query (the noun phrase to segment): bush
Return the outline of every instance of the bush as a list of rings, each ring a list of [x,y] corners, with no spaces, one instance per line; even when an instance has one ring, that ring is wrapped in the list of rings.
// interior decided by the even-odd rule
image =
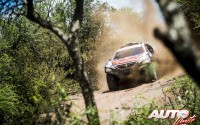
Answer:
[[[10,121],[10,119],[12,119],[18,115],[18,112],[21,110],[20,105],[19,97],[17,95],[13,90],[13,86],[9,85],[6,85],[2,86],[1,84],[0,91],[1,95],[0,96],[0,124],[3,124],[5,122],[9,123],[9,124],[14,122],[15,121]]]
[[[163,89],[163,94],[166,96],[162,99],[164,100],[163,104],[159,103],[156,103],[156,101],[151,102],[150,105],[148,104],[141,107],[138,107],[134,108],[134,112],[131,114],[129,116],[123,123],[125,125],[147,125],[145,124],[152,125],[158,125],[171,124],[175,121],[174,120],[168,119],[162,120],[164,119],[147,119],[147,118],[153,110],[158,109],[156,110],[167,109],[186,109],[190,111],[190,117],[194,115],[199,116],[200,116],[200,90],[194,82],[190,77],[186,75],[186,76],[179,77],[173,82],[171,86],[164,90]],[[200,120],[199,118],[190,124],[196,125],[200,124]],[[160,104],[162,105],[157,105]]]

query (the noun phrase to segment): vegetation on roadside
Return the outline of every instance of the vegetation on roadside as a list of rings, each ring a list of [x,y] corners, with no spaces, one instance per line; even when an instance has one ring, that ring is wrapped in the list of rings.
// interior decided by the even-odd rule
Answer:
[[[199,88],[190,77],[186,75],[187,76],[184,76],[176,78],[174,82],[170,86],[163,90],[164,97],[161,99],[163,99],[163,103],[161,103],[157,101],[152,101],[149,105],[149,103],[143,106],[136,105],[136,106],[133,110],[135,111],[134,112],[130,114],[128,118],[122,123],[125,125],[145,125],[147,124],[152,125],[156,124],[161,125],[165,125],[174,123],[175,120],[167,119],[154,119],[156,118],[151,119],[147,119],[147,118],[153,110],[174,109],[179,110],[183,109],[186,109],[191,112],[189,117],[191,117],[196,114],[197,118],[194,122],[190,123],[193,125],[197,125],[200,124],[200,118],[199,120],[200,112],[200,90]]]
[[[67,95],[80,92],[80,88],[76,80],[77,78],[72,60],[68,53],[66,53],[66,48],[58,37],[57,37],[51,32],[30,21],[23,16],[15,16],[5,17],[1,16],[0,19],[0,89],[0,124],[7,124],[11,125],[24,124],[32,124],[38,118],[39,114],[53,112],[55,112],[55,107],[59,106],[61,102],[67,100]],[[96,40],[100,34],[101,29],[104,25],[102,20],[97,19],[102,18],[100,14],[111,8],[106,4],[91,0],[85,2],[84,10],[85,12],[84,18],[80,32],[78,36],[80,41],[79,45],[81,50],[83,59],[89,64],[92,58],[89,52],[96,47]],[[75,1],[67,1],[69,2],[58,1],[55,3],[51,0],[49,1],[43,1],[36,5],[37,10],[47,10],[45,11],[39,11],[42,16],[47,18],[47,20],[51,20],[52,24],[56,25],[64,31],[69,31],[71,19],[75,8]],[[87,71],[90,72],[94,71],[91,64]],[[54,6],[54,10],[51,9],[52,6]]]

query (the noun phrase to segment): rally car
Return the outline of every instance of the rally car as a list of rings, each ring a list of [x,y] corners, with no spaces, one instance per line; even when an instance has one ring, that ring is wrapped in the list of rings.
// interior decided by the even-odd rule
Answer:
[[[105,70],[107,82],[109,90],[116,90],[118,87],[119,83],[123,82],[121,81],[132,80],[141,80],[147,82],[149,82],[157,80],[157,75],[154,60],[153,62],[154,50],[151,45],[143,43],[130,43],[126,45],[117,50],[114,55],[113,58],[108,61],[105,66]]]

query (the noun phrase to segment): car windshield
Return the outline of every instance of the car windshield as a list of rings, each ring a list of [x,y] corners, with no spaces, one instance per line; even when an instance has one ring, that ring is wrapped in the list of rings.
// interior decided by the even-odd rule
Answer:
[[[144,51],[143,47],[135,47],[133,48],[127,49],[120,51],[116,52],[115,57],[114,55],[114,60],[116,60],[128,57],[138,55],[143,53]]]

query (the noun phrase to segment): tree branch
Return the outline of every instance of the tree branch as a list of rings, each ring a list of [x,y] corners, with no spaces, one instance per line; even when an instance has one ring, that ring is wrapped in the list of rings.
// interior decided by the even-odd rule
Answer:
[[[49,29],[51,31],[57,36],[61,39],[61,41],[65,43],[65,45],[67,40],[68,42],[69,37],[62,32],[61,30],[54,26],[49,22],[46,21],[41,18],[39,14],[38,13],[36,17],[35,13],[37,12],[34,11],[33,0],[28,0],[27,3],[27,14],[26,16],[29,20],[34,22],[45,28]]]
[[[54,26],[49,22],[46,21],[41,18],[39,14],[37,14],[34,10],[33,0],[28,0],[27,3],[27,13],[26,17],[30,20],[38,24],[43,27],[48,29],[53,32],[56,36],[58,36],[63,43],[64,43],[68,50],[69,54],[73,61],[76,71],[76,73],[78,77],[78,81],[80,85],[87,109],[90,108],[96,109],[94,114],[86,114],[88,119],[89,124],[90,124],[94,123],[98,125],[99,124],[99,120],[98,113],[96,105],[94,98],[93,91],[89,80],[87,74],[85,70],[84,62],[81,54],[80,49],[78,45],[78,32],[80,28],[80,25],[83,19],[83,6],[84,0],[76,0],[76,6],[73,18],[71,29],[69,34],[68,35],[63,33],[60,29]]]
[[[167,26],[168,27],[167,32],[161,32],[157,27],[154,32],[155,37],[162,40],[167,47],[171,50],[174,55],[183,67],[194,80],[200,85],[200,76],[199,78],[200,70],[200,56],[198,55],[196,46],[193,45],[193,42],[191,38],[191,34],[183,15],[177,5],[171,0],[156,0],[162,12],[166,22]]]

